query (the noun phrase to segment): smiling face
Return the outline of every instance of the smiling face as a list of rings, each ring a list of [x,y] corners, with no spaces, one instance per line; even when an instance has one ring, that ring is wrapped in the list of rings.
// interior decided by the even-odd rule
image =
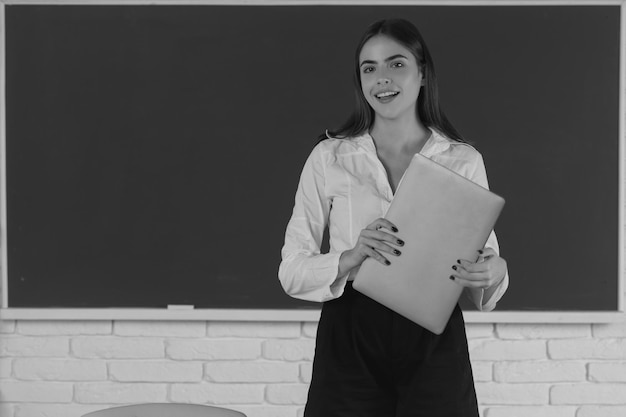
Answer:
[[[367,101],[374,111],[377,117],[393,120],[404,117],[417,117],[416,107],[418,98],[423,80],[423,75],[412,52],[390,37],[383,35],[376,35],[365,43],[359,55],[359,66],[362,91]]]

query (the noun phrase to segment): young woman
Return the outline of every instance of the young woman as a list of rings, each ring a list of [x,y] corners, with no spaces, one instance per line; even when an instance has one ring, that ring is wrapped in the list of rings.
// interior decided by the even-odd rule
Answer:
[[[400,180],[414,154],[420,153],[487,188],[487,178],[481,155],[463,140],[440,109],[434,67],[426,45],[417,29],[408,20],[380,20],[369,27],[356,49],[355,78],[357,108],[345,124],[335,132],[328,132],[311,153],[304,166],[297,191],[293,213],[287,228],[279,274],[282,287],[292,297],[324,303],[318,328],[312,378],[304,417],[452,417],[479,416],[462,314],[458,305],[442,335],[435,335],[354,290],[350,284],[364,259],[371,257],[384,264],[393,263],[395,257],[401,256],[406,236],[384,217]],[[492,232],[484,249],[479,252],[477,262],[462,260],[450,268],[451,278],[463,287],[480,310],[492,310],[508,286],[507,264],[499,255],[496,237]],[[323,232],[329,226],[330,252],[320,254]]]

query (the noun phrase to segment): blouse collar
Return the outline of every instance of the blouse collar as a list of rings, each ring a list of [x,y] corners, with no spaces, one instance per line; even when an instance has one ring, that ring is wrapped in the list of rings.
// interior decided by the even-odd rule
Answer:
[[[451,146],[451,140],[446,137],[434,129],[430,128],[431,134],[419,153],[428,158],[444,152]],[[368,151],[376,153],[373,137],[367,132],[353,139],[362,144]]]

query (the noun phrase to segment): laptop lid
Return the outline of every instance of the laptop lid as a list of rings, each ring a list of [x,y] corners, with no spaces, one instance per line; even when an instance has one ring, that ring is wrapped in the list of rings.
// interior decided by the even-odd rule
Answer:
[[[477,260],[477,250],[483,248],[504,205],[504,199],[449,169],[420,154],[416,154],[407,169],[385,217],[397,226],[405,243],[401,256],[391,258],[391,265],[386,266],[371,258],[367,258],[362,264],[353,284],[354,288],[366,295],[436,334],[442,334],[464,288],[448,278],[453,272],[451,268],[460,259]]]

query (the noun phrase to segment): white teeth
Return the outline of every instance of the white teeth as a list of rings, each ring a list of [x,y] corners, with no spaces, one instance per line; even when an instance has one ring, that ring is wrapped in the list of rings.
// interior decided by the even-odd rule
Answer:
[[[389,91],[387,92],[385,92],[377,94],[376,95],[377,98],[385,98],[390,96],[394,96],[400,93],[397,92]]]

